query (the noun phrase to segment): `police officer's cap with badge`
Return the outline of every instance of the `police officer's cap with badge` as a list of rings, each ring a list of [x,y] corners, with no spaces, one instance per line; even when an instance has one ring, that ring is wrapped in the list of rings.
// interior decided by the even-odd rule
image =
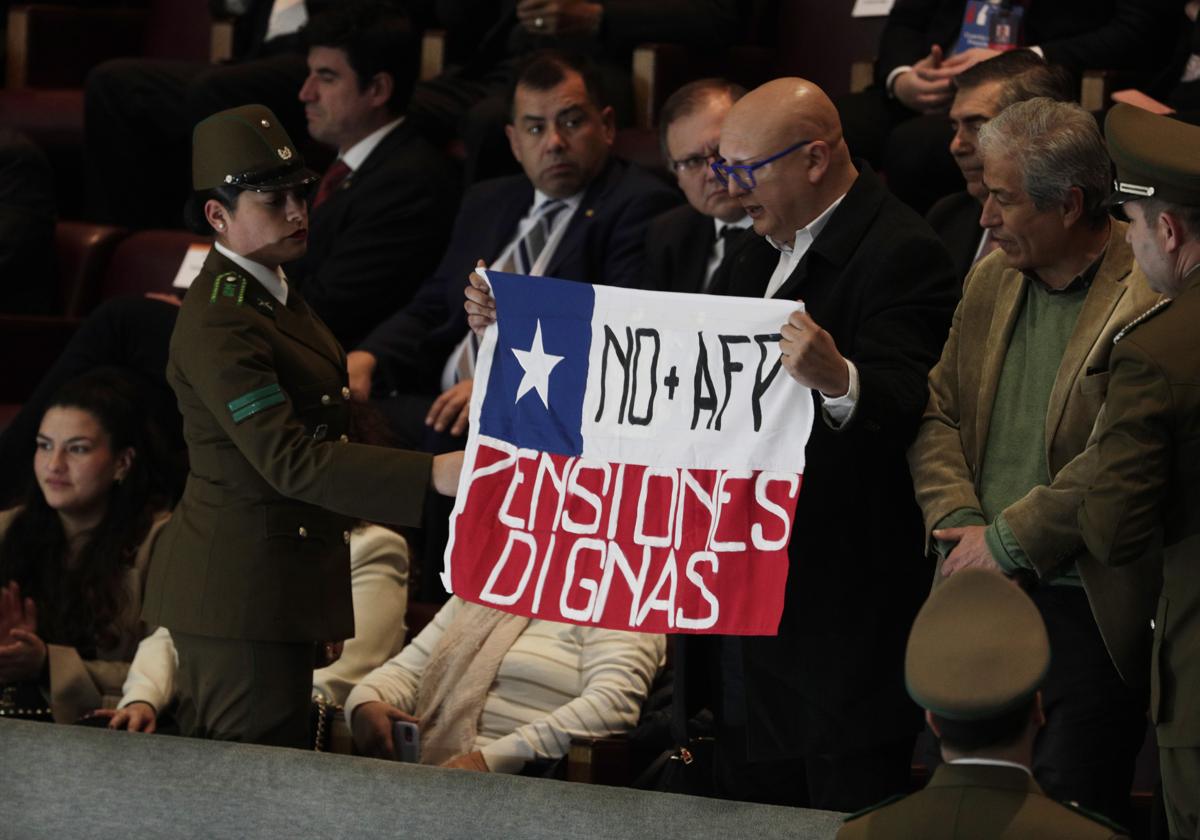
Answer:
[[[1128,202],[1149,199],[1170,205],[1200,209],[1200,127],[1121,103],[1110,109],[1105,121],[1105,137],[1116,171],[1113,191],[1107,202],[1117,208]],[[1114,336],[1114,343],[1121,341],[1128,333],[1170,305],[1170,298],[1164,298],[1129,323]]]
[[[1200,207],[1200,128],[1174,119],[1121,103],[1110,109],[1105,121],[1105,135],[1109,153],[1116,167],[1114,190],[1108,201],[1112,205],[1119,205],[1131,200],[1152,199],[1175,205]]]
[[[209,234],[213,232],[204,217],[203,206],[208,199],[215,198],[225,203],[236,199],[236,192],[246,190],[265,192],[305,188],[319,180],[319,176],[306,167],[303,158],[280,122],[270,109],[260,104],[250,104],[218,112],[198,123],[193,130],[192,182],[194,192],[187,209],[188,224],[199,233]]]
[[[918,704],[944,720],[969,722],[994,719],[1028,704],[1042,683],[1050,663],[1050,649],[1045,626],[1035,605],[1021,589],[998,573],[966,568],[949,577],[934,590],[915,618],[906,649],[905,673],[908,692]]]

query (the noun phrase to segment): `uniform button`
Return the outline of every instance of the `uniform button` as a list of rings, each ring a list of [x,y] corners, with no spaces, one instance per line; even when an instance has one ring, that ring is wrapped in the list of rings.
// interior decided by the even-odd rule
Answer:
[[[339,438],[339,442],[345,443],[349,442],[349,438],[346,434],[342,434]]]
[[[327,406],[332,403],[332,397],[327,394],[322,395],[320,400],[322,405]]]
[[[350,538],[351,536],[350,531],[343,531],[343,539],[344,543],[348,545],[350,542]]]
[[[306,538],[308,534],[307,530],[304,526],[300,526],[298,530],[298,534],[300,538]]]
[[[343,399],[349,400],[351,396],[351,392],[348,387],[344,386],[341,392]]]

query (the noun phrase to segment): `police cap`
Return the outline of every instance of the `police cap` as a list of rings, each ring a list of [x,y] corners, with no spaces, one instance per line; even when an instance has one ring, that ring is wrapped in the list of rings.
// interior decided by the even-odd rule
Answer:
[[[316,181],[318,176],[308,169],[284,128],[270,109],[260,104],[251,104],[219,112],[197,123],[193,133],[193,189],[200,191],[222,186],[232,186],[263,192],[299,187]]]
[[[1020,588],[997,572],[967,568],[952,575],[935,589],[918,613],[909,636],[905,662],[906,683],[910,695],[918,704],[945,719],[967,721],[993,719],[1029,701],[1040,685],[1049,666],[1050,652],[1045,626],[1033,602]]]
[[[1200,128],[1126,104],[1120,103],[1110,110],[1105,121],[1105,134],[1110,156],[1117,167],[1114,192],[1109,199],[1109,204],[1120,204],[1126,201],[1151,198],[1178,205],[1200,206]]]

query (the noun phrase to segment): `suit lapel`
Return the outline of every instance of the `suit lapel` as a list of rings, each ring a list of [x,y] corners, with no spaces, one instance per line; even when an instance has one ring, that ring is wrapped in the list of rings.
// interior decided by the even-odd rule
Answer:
[[[1105,255],[1089,290],[1060,364],[1050,397],[1050,410],[1046,417],[1045,439],[1048,464],[1051,445],[1064,416],[1072,389],[1097,342],[1104,339],[1105,328],[1127,288],[1125,281],[1131,269],[1131,255],[1129,246],[1118,232],[1119,225],[1112,223],[1109,241]]]
[[[979,389],[980,399],[976,421],[976,439],[978,450],[975,454],[975,464],[981,465],[986,444],[990,420],[999,380],[1012,332],[1024,301],[1028,279],[1020,272],[1014,269],[1005,268],[1000,280],[982,360]]]
[[[293,287],[289,288],[287,305],[275,303],[275,324],[279,330],[294,340],[308,347],[328,359],[340,368],[344,368],[344,352],[334,336]]]
[[[516,184],[516,188],[503,195],[499,196],[493,213],[489,217],[494,223],[481,239],[480,248],[482,257],[492,263],[497,262],[506,248],[516,235],[520,221],[530,209],[534,200],[534,192],[531,182],[522,176]]]
[[[587,188],[580,203],[568,223],[568,227],[556,247],[549,263],[546,267],[545,274],[551,276],[561,276],[559,269],[583,248],[594,219],[602,204],[608,187],[619,175],[618,164],[614,159],[610,159],[604,170]],[[579,277],[574,279],[582,280],[586,278]]]
[[[833,266],[836,274],[848,261],[874,220],[885,196],[885,190],[869,166],[865,162],[855,161],[861,171],[843,199],[792,273],[776,292],[773,298],[795,300],[802,297],[801,291],[810,273],[810,266],[814,258],[819,258]]]
[[[715,226],[712,219],[699,213],[689,216],[689,223],[684,235],[677,244],[680,249],[679,268],[678,275],[670,279],[669,287],[671,291],[699,293],[704,290],[708,261],[715,243]]]

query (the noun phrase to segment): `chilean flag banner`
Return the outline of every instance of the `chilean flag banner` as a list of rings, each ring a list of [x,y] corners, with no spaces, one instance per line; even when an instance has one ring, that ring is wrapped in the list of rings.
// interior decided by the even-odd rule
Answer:
[[[778,330],[798,304],[792,302],[637,291],[486,271],[496,301],[497,322],[488,328],[479,348],[470,409],[470,429],[442,576],[446,588],[464,599],[530,617],[643,632],[772,635],[778,631],[788,567],[788,546],[815,407],[811,392],[794,381],[781,367]]]

